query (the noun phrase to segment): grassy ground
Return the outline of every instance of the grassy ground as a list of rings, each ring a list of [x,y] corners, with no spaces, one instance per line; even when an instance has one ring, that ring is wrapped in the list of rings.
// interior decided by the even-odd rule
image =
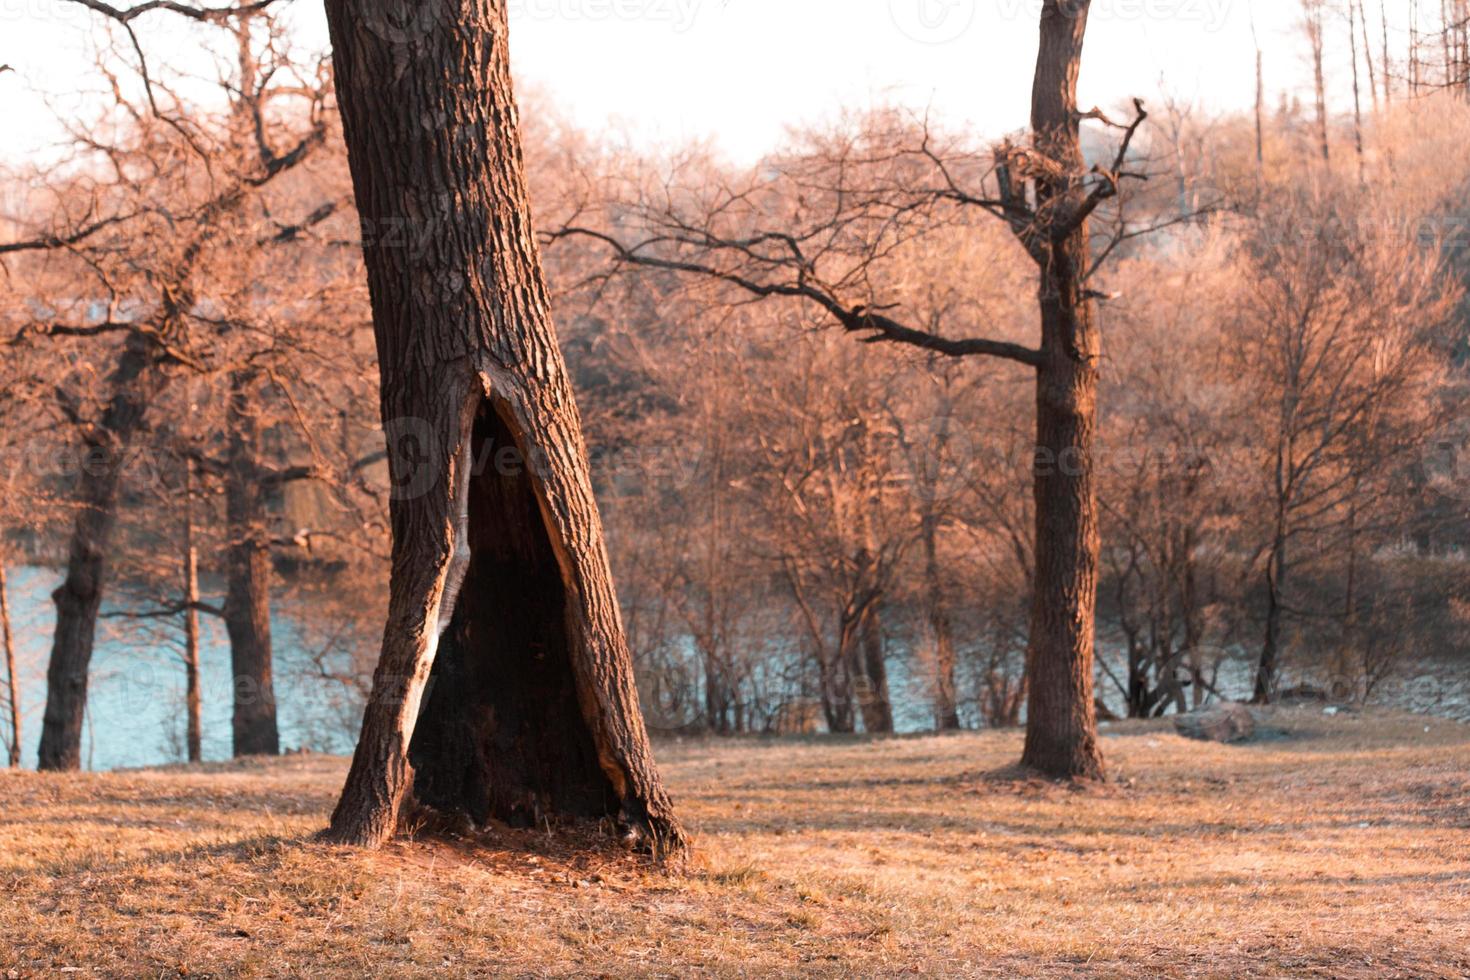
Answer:
[[[688,868],[671,874],[615,850],[570,848],[568,838],[504,832],[473,840],[405,840],[373,854],[313,844],[344,773],[343,761],[319,756],[194,769],[62,777],[0,773],[0,978],[69,973],[116,975],[708,975],[1195,976],[1465,977],[1470,974],[1470,726],[1398,715],[1325,716],[1303,709],[1274,715],[1280,738],[1232,748],[1188,743],[1158,723],[1110,726],[1105,742],[1114,781],[1086,790],[1015,778],[1003,768],[1019,754],[1019,736],[1001,733],[868,741],[689,742],[660,745],[660,759],[699,848]]]

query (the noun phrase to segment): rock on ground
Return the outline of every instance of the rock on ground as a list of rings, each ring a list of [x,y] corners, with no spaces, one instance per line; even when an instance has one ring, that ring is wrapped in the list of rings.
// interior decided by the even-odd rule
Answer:
[[[1248,740],[1255,734],[1256,727],[1254,717],[1246,706],[1232,702],[1222,702],[1175,718],[1176,730],[1183,736],[1197,740],[1230,743]]]

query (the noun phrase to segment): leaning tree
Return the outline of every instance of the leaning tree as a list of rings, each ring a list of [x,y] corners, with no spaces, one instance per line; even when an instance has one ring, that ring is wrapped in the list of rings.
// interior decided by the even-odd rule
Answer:
[[[620,210],[603,228],[572,220],[552,237],[589,236],[607,243],[619,263],[664,269],[721,282],[755,297],[802,303],[868,342],[892,342],[954,357],[995,357],[1035,372],[1036,427],[1034,579],[1027,664],[1029,695],[1023,764],[1057,777],[1096,778],[1105,770],[1097,739],[1093,686],[1095,611],[1100,545],[1093,456],[1101,350],[1093,275],[1118,243],[1152,229],[1130,228],[1115,208],[1109,245],[1096,249],[1088,226],[1104,203],[1118,198],[1125,171],[1133,138],[1146,118],[1141,102],[1127,124],[1113,124],[1099,111],[1079,112],[1076,91],[1089,8],[1088,0],[1045,0],[1040,18],[1040,43],[1032,90],[1031,139],[1023,147],[1006,142],[986,162],[940,145],[926,129],[918,138],[885,130],[855,141],[825,140],[805,159],[768,161],[748,186],[654,192],[665,199]],[[977,209],[1002,221],[1036,267],[1040,344],[1017,343],[993,337],[956,337],[883,301],[873,285],[897,244]],[[1122,131],[1113,158],[1089,170],[1084,159],[1080,125],[1093,118]],[[796,215],[785,228],[772,223],[772,188],[784,178]],[[634,243],[621,236],[630,211],[652,231]]]
[[[338,97],[360,217],[380,366],[382,415],[390,443],[392,562],[388,622],[356,753],[327,837],[339,842],[377,846],[393,832],[406,793],[432,808],[527,826],[562,817],[616,821],[622,832],[657,850],[681,849],[686,841],[653,763],[614,591],[579,418],[549,310],[550,303],[532,227],[509,63],[506,0],[443,0],[410,8],[392,0],[326,0]]]

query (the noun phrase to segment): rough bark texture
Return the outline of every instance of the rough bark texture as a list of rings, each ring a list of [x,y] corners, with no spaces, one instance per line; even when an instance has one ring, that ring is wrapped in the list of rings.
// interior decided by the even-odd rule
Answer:
[[[1087,297],[1084,279],[1089,261],[1087,224],[1070,221],[1068,198],[1074,196],[1071,182],[1086,171],[1081,150],[1076,88],[1088,12],[1086,3],[1059,4],[1048,0],[1041,15],[1040,46],[1033,88],[1032,125],[1037,149],[1060,166],[1061,179],[1037,179],[1037,212],[1047,231],[1048,261],[1042,263],[1038,294],[1041,315],[1042,359],[1037,376],[1037,454],[1034,490],[1036,504],[1035,579],[1027,661],[1029,695],[1023,764],[1059,778],[1099,778],[1104,770],[1097,739],[1093,686],[1095,611],[1100,541],[1096,495],[1092,469],[1100,345],[1093,302]]]
[[[96,626],[108,571],[107,557],[115,525],[123,464],[152,399],[163,382],[148,339],[131,333],[110,379],[113,394],[99,422],[86,433],[87,458],[77,474],[77,514],[71,537],[65,581],[52,595],[58,613],[48,671],[47,699],[39,751],[40,770],[78,770],[90,663],[92,657]]]
[[[269,592],[271,575],[269,549],[258,463],[257,426],[250,398],[252,377],[238,371],[232,375],[227,415],[229,428],[228,457],[225,477],[227,526],[229,541],[226,557],[227,585],[224,618],[231,646],[232,684],[232,744],[234,757],[279,754],[279,739],[273,681],[273,663]]]
[[[20,761],[22,730],[20,714],[20,697],[17,683],[13,639],[8,599],[8,583],[5,566],[0,562],[0,638],[3,642],[5,660],[9,715],[11,734],[8,763],[11,768],[19,767]]]
[[[409,749],[424,781],[422,801],[476,817],[498,813],[522,822],[558,816],[611,818],[659,851],[681,848],[686,841],[653,764],[613,588],[577,412],[549,313],[549,300],[533,235],[509,67],[505,0],[449,0],[416,8],[405,23],[392,0],[327,0],[337,86],[357,202],[366,229],[413,226],[414,236],[364,237],[382,381],[382,410],[391,448],[393,558],[388,624],[358,747],[327,837],[374,846],[392,834],[412,773]],[[432,692],[424,698],[443,630],[445,656]],[[475,450],[493,449],[475,476]],[[403,237],[424,245],[416,252],[398,246]]]

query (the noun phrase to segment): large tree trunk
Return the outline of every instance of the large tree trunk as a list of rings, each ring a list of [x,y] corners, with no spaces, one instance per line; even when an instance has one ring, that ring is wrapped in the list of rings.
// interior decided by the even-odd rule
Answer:
[[[526,824],[560,818],[616,819],[625,833],[660,851],[686,844],[652,760],[614,591],[575,403],[550,316],[549,300],[533,235],[510,75],[505,0],[455,0],[422,6],[409,23],[393,20],[402,6],[392,0],[327,0],[338,93],[357,203],[365,228],[414,226],[425,248],[412,254],[388,238],[364,237],[382,384],[382,412],[391,447],[393,555],[388,624],[356,754],[327,836],[337,841],[377,846],[392,833],[409,783],[421,801],[439,808]]]
[[[52,595],[58,613],[48,671],[48,687],[39,752],[39,769],[57,771],[78,769],[90,663],[92,657],[97,620],[108,574],[108,555],[116,521],[119,488],[126,458],[151,401],[165,378],[156,368],[151,342],[140,333],[130,334],[110,380],[113,394],[102,416],[85,440],[88,455],[77,475],[77,514],[69,546],[67,571],[63,583]]]
[[[231,374],[227,415],[229,428],[228,457],[225,477],[228,544],[226,559],[227,590],[223,613],[230,642],[233,688],[232,741],[234,757],[279,754],[276,700],[274,696],[272,642],[270,619],[270,555],[258,462],[258,437],[256,417],[251,398],[253,376],[245,371]]]
[[[1042,359],[1037,378],[1037,424],[1035,576],[1027,661],[1029,695],[1023,764],[1058,778],[1100,778],[1104,772],[1097,739],[1093,684],[1095,612],[1100,540],[1093,462],[1100,343],[1095,314],[1084,280],[1089,261],[1087,222],[1071,224],[1066,203],[1085,167],[1081,150],[1076,88],[1088,12],[1086,3],[1069,3],[1066,10],[1049,0],[1043,10],[1032,106],[1032,127],[1037,150],[1061,166],[1061,179],[1037,179],[1037,212],[1044,226],[1049,252],[1039,277]],[[1069,231],[1053,232],[1059,222],[1068,222]]]
[[[8,583],[5,565],[0,561],[0,640],[3,640],[11,734],[8,763],[11,768],[17,768],[20,764],[22,729],[21,723],[20,702],[8,597]]]

